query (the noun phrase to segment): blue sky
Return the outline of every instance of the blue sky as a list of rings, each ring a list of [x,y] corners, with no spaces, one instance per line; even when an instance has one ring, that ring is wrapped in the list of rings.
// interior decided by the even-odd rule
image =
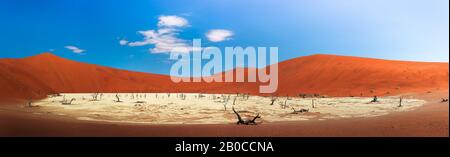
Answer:
[[[147,43],[140,46],[130,46],[130,43],[145,41],[144,36],[137,31],[156,31],[169,27],[175,29],[170,36],[182,41],[178,43],[187,43],[194,38],[202,38],[204,46],[254,46],[279,46],[279,60],[285,60],[296,57],[319,53],[357,56],[401,60],[449,62],[449,0],[244,0],[175,0],[171,1],[159,0],[52,0],[0,0],[0,58],[15,58],[28,56],[50,51],[57,55],[75,60],[130,70],[168,74],[171,64],[166,53],[155,53],[155,45]],[[222,40],[214,42],[208,40],[207,33],[216,29],[231,31],[231,35]],[[180,17],[188,22],[177,26],[158,24],[164,16]],[[128,41],[123,45],[119,44],[120,40]]]

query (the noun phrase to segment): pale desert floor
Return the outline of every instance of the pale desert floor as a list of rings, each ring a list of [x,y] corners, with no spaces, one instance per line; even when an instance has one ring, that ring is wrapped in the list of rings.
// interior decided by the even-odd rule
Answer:
[[[52,97],[33,103],[33,114],[51,114],[69,117],[79,120],[113,122],[137,123],[160,124],[222,124],[233,123],[237,121],[236,116],[232,110],[232,107],[246,118],[252,118],[259,113],[261,117],[257,122],[261,123],[285,121],[324,120],[342,118],[369,117],[381,116],[394,112],[403,112],[412,110],[424,104],[426,101],[410,98],[403,98],[401,107],[399,107],[399,97],[386,97],[378,98],[379,102],[371,103],[372,98],[345,97],[341,98],[294,98],[280,97],[271,105],[271,97],[250,96],[240,95],[187,94],[177,93],[168,94],[162,93],[141,93],[137,94],[127,93],[117,93],[120,102],[117,102],[116,94],[98,94],[97,101],[93,101],[93,93],[65,94],[64,93],[59,96]],[[295,114],[293,111],[303,109],[309,110],[309,112]],[[64,105],[61,101],[69,101],[74,98],[73,103]]]
[[[57,97],[52,97],[32,103],[33,107],[27,107],[25,102],[13,105],[0,105],[0,136],[171,136],[312,136],[448,136],[448,103],[440,103],[440,98],[448,98],[448,91],[432,92],[404,95],[403,106],[398,108],[399,100],[398,96],[379,98],[380,103],[368,103],[373,98],[315,98],[313,109],[311,98],[291,98],[286,102],[290,107],[282,108],[286,98],[279,98],[274,104],[270,106],[270,97],[263,97],[251,96],[247,99],[241,96],[237,97],[235,105],[231,105],[236,95],[230,95],[227,105],[227,111],[223,108],[228,95],[203,95],[206,97],[198,98],[198,94],[186,94],[186,99],[179,98],[181,94],[173,94],[169,97],[165,94],[139,94],[139,100],[135,94],[133,99],[130,93],[119,93],[121,102],[115,102],[115,94],[103,94],[100,101],[91,101],[93,94],[63,94]],[[259,112],[262,118],[258,121],[259,125],[253,126],[235,125],[236,117],[231,109],[232,106],[243,115],[253,116]],[[292,114],[291,106],[297,109],[309,109],[308,113]],[[62,106],[61,102],[64,98],[68,100],[75,98],[72,104]]]

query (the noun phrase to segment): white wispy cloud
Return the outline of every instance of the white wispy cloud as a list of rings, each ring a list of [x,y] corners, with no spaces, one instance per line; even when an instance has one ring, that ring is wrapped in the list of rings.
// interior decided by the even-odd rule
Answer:
[[[188,25],[188,20],[185,19],[185,18],[177,16],[173,16],[173,15],[171,16],[161,16],[157,19],[159,19],[158,26],[163,27],[183,27]]]
[[[82,49],[81,49],[75,46],[68,45],[70,46],[65,46],[65,48],[70,50],[74,53],[79,54],[83,54],[83,52],[87,51]]]
[[[219,42],[227,40],[230,40],[233,35],[233,32],[229,30],[223,29],[215,29],[208,31],[206,34],[207,39],[212,42]]]
[[[188,21],[182,17],[176,16],[159,16],[158,27],[156,30],[150,30],[138,31],[138,33],[144,37],[142,41],[128,42],[121,42],[121,44],[126,44],[132,47],[139,46],[154,45],[154,48],[148,49],[152,53],[167,53],[169,52],[188,53],[192,51],[192,46],[188,44],[188,41],[177,37],[182,27],[188,26]]]
[[[124,39],[123,39],[119,41],[119,44],[122,45],[126,45],[130,42]]]

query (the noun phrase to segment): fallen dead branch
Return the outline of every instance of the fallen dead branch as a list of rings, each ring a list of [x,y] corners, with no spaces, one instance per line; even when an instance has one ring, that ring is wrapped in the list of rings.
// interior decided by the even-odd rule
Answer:
[[[293,114],[304,113],[309,112],[309,109],[304,109],[296,110],[292,107],[293,112],[291,113]]]
[[[65,100],[62,102],[60,103],[63,105],[71,105],[73,101],[77,100],[74,98],[73,98],[69,101]]]
[[[239,124],[248,125],[257,125],[256,120],[256,119],[261,118],[260,114],[259,113],[254,117],[251,119],[244,120],[234,108],[233,106],[232,109],[233,111],[236,115],[238,120],[237,122],[238,126]]]

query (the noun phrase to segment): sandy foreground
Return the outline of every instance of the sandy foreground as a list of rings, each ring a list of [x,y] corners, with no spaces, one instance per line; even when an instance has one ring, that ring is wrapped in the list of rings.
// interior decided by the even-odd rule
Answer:
[[[287,102],[291,107],[285,108],[281,107],[286,98],[280,98],[274,105],[270,105],[270,98],[256,97],[237,97],[234,107],[244,115],[252,116],[259,112],[263,118],[257,121],[261,124],[254,126],[235,125],[236,118],[230,107],[234,99],[232,95],[228,100],[227,110],[225,110],[225,96],[219,95],[206,95],[202,98],[198,98],[198,94],[186,95],[186,99],[180,99],[178,95],[172,93],[171,98],[167,95],[161,94],[157,97],[151,94],[139,96],[139,100],[129,94],[118,94],[123,102],[115,103],[115,94],[104,94],[102,101],[90,101],[91,94],[67,94],[63,96],[50,98],[34,103],[37,107],[27,108],[24,103],[14,104],[5,104],[0,106],[0,136],[171,136],[302,136],[449,136],[449,103],[440,103],[441,98],[448,98],[448,91],[440,91],[406,95],[403,101],[404,106],[398,108],[398,97],[386,97],[380,98],[381,104],[365,104],[372,98],[323,98],[315,100],[315,107],[311,107],[312,99],[302,99],[290,98]],[[302,109],[309,109],[309,113],[292,114],[292,107],[297,110]],[[77,99],[70,105],[60,105],[62,100],[69,100],[73,98]]]

